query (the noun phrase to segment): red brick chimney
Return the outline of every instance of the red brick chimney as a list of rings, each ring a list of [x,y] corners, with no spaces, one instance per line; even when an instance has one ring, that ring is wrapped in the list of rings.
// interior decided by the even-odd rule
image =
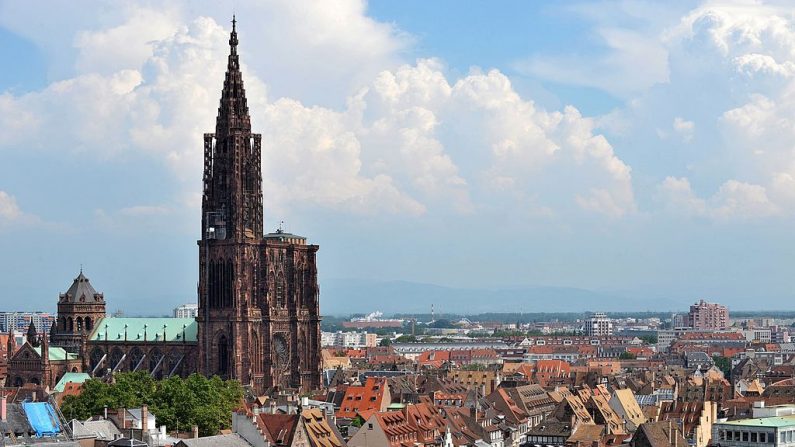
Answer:
[[[142,405],[141,410],[141,424],[142,432],[144,433],[148,432],[148,406],[146,405]]]

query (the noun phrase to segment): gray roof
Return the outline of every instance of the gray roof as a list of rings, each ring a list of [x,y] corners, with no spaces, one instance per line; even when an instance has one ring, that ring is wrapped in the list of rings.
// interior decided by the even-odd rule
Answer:
[[[66,296],[65,302],[71,302],[69,303],[79,302],[81,297],[85,297],[85,301],[94,302],[95,300],[96,291],[90,283],[88,278],[84,276],[82,270],[79,275],[74,280],[72,285],[63,296]]]
[[[73,436],[78,439],[88,438],[92,438],[109,441],[119,438],[122,435],[118,428],[110,420],[91,420],[83,422],[76,420],[72,420],[70,423],[72,428]]]
[[[116,440],[109,443],[108,446],[111,447],[148,447],[148,444],[142,441],[134,439],[126,438],[121,438]]]
[[[220,435],[207,437],[184,439],[180,440],[180,442],[176,444],[177,446],[194,447],[251,447],[251,444],[250,444],[237,434],[228,434],[226,435]]]

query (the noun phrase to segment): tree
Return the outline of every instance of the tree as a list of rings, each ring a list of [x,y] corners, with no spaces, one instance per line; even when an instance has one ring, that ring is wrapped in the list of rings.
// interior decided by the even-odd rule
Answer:
[[[200,433],[204,436],[214,435],[221,429],[231,428],[231,412],[242,402],[243,390],[239,382],[231,380],[225,381],[216,376],[209,378],[194,373],[186,379],[176,376],[156,382],[147,372],[115,373],[113,385],[97,379],[90,379],[83,384],[83,392],[78,396],[66,396],[61,411],[70,418],[86,419],[102,413],[105,408],[135,408],[146,404],[161,424],[179,430],[198,424]]]
[[[391,345],[392,344],[392,340],[390,338],[386,337],[384,338],[383,338],[379,344],[379,345],[383,347],[387,347]]]
[[[645,335],[638,337],[647,344],[652,345],[654,345],[658,343],[658,336],[654,334],[649,334],[651,335]]]
[[[729,358],[722,356],[714,356],[712,357],[716,367],[722,371],[726,379],[729,379],[731,374],[731,362]]]
[[[627,351],[623,351],[619,356],[619,359],[624,360],[632,360],[636,359],[636,355],[631,352]]]
[[[395,342],[402,343],[407,343],[416,342],[417,340],[416,336],[410,335],[401,335],[395,339]]]
[[[444,329],[453,328],[455,327],[451,321],[447,319],[439,319],[429,324],[428,327],[433,328],[439,328]]]

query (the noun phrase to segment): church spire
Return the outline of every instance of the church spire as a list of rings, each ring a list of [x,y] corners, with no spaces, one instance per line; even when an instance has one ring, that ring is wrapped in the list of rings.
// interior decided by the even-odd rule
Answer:
[[[233,15],[233,25],[229,40],[230,50],[222,94],[216,126],[216,136],[228,135],[237,130],[241,130],[245,133],[251,129],[246,97],[241,73],[237,48],[239,42],[236,30],[236,20]]]
[[[259,239],[263,236],[262,227],[261,152],[261,135],[251,133],[251,123],[237,49],[239,43],[236,28],[237,19],[233,16],[229,42],[230,47],[214,134],[205,134],[204,154],[203,238],[214,239]]]
[[[26,336],[28,343],[35,347],[36,346],[38,346],[38,342],[37,331],[34,324],[32,320],[31,321],[28,328]]]

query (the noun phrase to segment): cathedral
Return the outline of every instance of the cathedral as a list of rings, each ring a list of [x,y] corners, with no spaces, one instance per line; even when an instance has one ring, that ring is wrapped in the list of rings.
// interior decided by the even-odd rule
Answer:
[[[200,372],[205,375],[237,380],[257,393],[276,388],[293,388],[305,391],[321,388],[320,322],[316,259],[317,245],[307,244],[306,238],[279,230],[267,234],[263,233],[263,201],[261,169],[261,135],[253,133],[239,62],[236,22],[233,18],[228,61],[214,133],[204,134],[204,154],[201,238],[198,242],[199,253],[198,314],[197,318],[131,318],[106,316],[104,295],[96,292],[82,271],[67,291],[59,296],[57,319],[49,335],[31,332],[28,340],[16,353],[8,362],[8,386],[35,383],[53,388],[64,374],[81,372],[96,376],[122,371],[147,371],[156,378]]]
[[[320,325],[316,260],[318,245],[308,245],[305,238],[280,231],[263,235],[263,198],[261,186],[261,134],[253,134],[237,51],[238,39],[233,19],[227,68],[214,133],[205,134],[202,211],[202,239],[198,242],[200,259],[198,334],[199,370],[205,374],[237,379],[258,389],[275,386],[306,389],[320,388]]]

